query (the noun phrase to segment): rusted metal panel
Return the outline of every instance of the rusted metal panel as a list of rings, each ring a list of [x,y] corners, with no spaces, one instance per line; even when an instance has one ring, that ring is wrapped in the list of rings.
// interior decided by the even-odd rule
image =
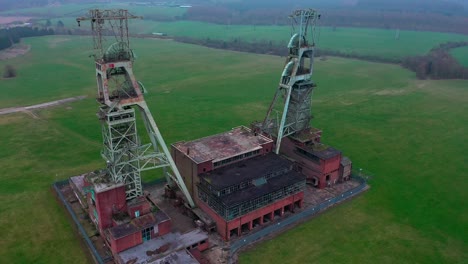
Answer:
[[[178,142],[173,144],[172,146],[185,154],[197,164],[198,164],[208,161],[217,161],[229,158],[241,154],[256,150],[260,150],[262,145],[273,142],[272,140],[260,134],[253,133],[250,129],[244,126],[240,126],[226,132],[188,142]]]

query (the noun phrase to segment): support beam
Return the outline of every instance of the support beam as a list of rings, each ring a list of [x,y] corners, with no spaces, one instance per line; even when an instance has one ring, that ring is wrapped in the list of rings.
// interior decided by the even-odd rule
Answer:
[[[160,147],[162,148],[163,152],[166,156],[169,163],[171,169],[174,174],[173,176],[169,175],[172,179],[175,182],[182,192],[187,200],[187,201],[192,208],[195,207],[194,202],[176,166],[172,158],[161,134],[146,104],[146,102],[139,102],[138,105],[145,117],[145,119],[149,124],[151,128],[151,132],[155,135]]]

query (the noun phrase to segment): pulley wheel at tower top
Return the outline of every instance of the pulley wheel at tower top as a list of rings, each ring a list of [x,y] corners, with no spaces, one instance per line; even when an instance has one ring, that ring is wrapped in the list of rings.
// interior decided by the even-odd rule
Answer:
[[[126,43],[124,42],[116,42],[112,44],[108,47],[108,48],[104,54],[103,58],[105,62],[110,62],[126,60],[133,60],[133,53]]]

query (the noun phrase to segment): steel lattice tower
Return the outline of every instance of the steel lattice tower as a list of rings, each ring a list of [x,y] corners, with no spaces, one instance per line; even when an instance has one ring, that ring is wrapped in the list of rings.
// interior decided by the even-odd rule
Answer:
[[[311,9],[294,11],[290,16],[293,34],[288,45],[288,56],[280,80],[279,85],[260,129],[271,136],[277,138],[275,153],[279,153],[282,138],[308,128],[312,118],[311,113],[311,98],[315,84],[312,79],[315,43],[315,27],[320,16],[316,10]],[[277,111],[277,115],[273,116],[273,111]],[[280,100],[282,97],[284,101]]]
[[[142,195],[141,171],[162,168],[169,184],[176,184],[185,196],[190,206],[194,206],[193,201],[170,154],[161,134],[143,97],[145,90],[141,82],[137,81],[133,73],[134,54],[130,47],[128,28],[128,20],[141,17],[132,15],[126,10],[96,10],[90,10],[87,17],[77,18],[78,25],[82,21],[91,21],[91,26],[95,52],[94,56],[98,93],[98,101],[101,105],[98,116],[102,123],[103,147],[101,154],[107,165],[107,173],[114,182],[125,183],[127,199],[131,199]],[[135,110],[141,112],[147,133],[152,143],[142,144],[138,136],[136,121]],[[107,43],[111,38],[112,44]]]

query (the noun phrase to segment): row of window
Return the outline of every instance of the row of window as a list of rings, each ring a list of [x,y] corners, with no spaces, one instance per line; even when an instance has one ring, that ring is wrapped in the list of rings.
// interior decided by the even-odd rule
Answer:
[[[303,149],[299,148],[296,148],[296,151],[299,153],[308,157],[308,159],[315,163],[319,164],[320,163],[320,159],[316,156]]]
[[[198,190],[198,195],[199,199],[208,204],[210,208],[211,208],[215,211],[220,215],[224,217],[225,217],[225,208],[221,203],[214,199],[212,199],[210,195],[206,193],[203,189],[199,187]]]
[[[247,201],[239,205],[230,208],[226,208],[215,196],[211,196],[207,193],[202,186],[199,186],[198,191],[198,195],[199,199],[206,203],[215,211],[222,216],[227,220],[231,220],[238,217],[246,214],[261,207],[265,206],[292,194],[297,193],[305,188],[305,182],[301,181],[289,186],[287,186],[275,192],[269,193],[262,196],[253,200]]]
[[[242,159],[253,156],[254,155],[258,155],[260,152],[260,150],[254,150],[256,151],[249,152],[242,154],[226,159],[216,162],[213,163],[214,168],[216,168]]]
[[[222,196],[235,192],[235,191],[243,189],[251,185],[251,182],[249,181],[244,181],[239,184],[231,186],[227,188],[222,189],[219,193],[218,191],[218,196]]]
[[[298,192],[304,189],[305,185],[305,182],[298,182],[298,183],[285,187],[275,192],[267,194],[251,201],[248,201],[242,204],[232,208],[229,208],[227,213],[228,215],[228,219],[232,219],[246,214],[261,207],[265,206],[274,202],[290,195]]]
[[[253,184],[257,186],[259,185],[254,183],[258,180],[267,182],[266,181],[274,177],[282,175],[288,173],[291,169],[287,167],[284,168],[280,169],[266,173],[266,174],[259,178],[251,180],[251,179],[248,180],[235,185],[230,186],[219,191],[213,191],[213,189],[211,185],[205,181],[201,181],[202,184],[209,190],[214,194],[219,197],[227,195],[234,192],[248,187],[252,185]]]

